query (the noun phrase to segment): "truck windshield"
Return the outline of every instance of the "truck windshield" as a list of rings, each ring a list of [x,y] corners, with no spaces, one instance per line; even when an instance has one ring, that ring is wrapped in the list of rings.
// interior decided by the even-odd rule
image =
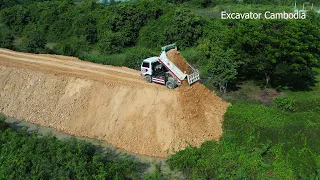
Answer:
[[[157,61],[153,63],[152,62],[153,66],[157,66],[160,65],[160,62]]]

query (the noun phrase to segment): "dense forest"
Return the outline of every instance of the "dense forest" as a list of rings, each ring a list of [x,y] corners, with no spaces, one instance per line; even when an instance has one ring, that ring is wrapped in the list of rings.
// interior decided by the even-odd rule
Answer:
[[[224,98],[234,104],[226,111],[224,123],[224,133],[219,143],[212,141],[204,142],[200,148],[190,147],[171,156],[167,161],[171,168],[180,170],[191,179],[208,179],[214,177],[218,179],[297,179],[320,179],[320,143],[318,139],[320,130],[320,87],[319,83],[320,47],[320,15],[310,11],[305,20],[221,20],[218,12],[236,7],[276,10],[286,8],[293,11],[293,1],[285,0],[245,0],[241,1],[233,0],[140,0],[124,2],[108,2],[60,0],[49,1],[39,0],[20,1],[16,0],[2,0],[0,16],[0,46],[19,51],[38,53],[51,53],[78,57],[83,60],[138,69],[142,59],[159,53],[161,46],[176,42],[183,56],[200,70],[201,76],[206,86],[220,91]],[[39,139],[6,129],[0,131],[2,143],[17,144],[9,148],[18,149],[17,154],[21,151],[28,154],[28,143],[38,144],[47,149],[51,146],[62,148],[69,145],[72,150],[79,147],[82,165],[79,170],[89,168],[85,172],[93,178],[99,179],[98,175],[103,171],[102,178],[134,179],[139,171],[139,163],[128,160],[112,160],[109,167],[110,161],[88,145],[79,143],[64,144],[51,137]],[[12,159],[0,158],[1,163],[13,161],[29,164],[30,169],[19,169],[19,173],[27,174],[47,171],[37,168],[39,158],[25,160],[13,155]],[[262,103],[250,95],[252,94],[271,89],[275,89],[287,95]],[[77,174],[70,163],[69,169],[59,170],[60,165],[47,163],[48,170],[52,173],[66,173],[69,177]],[[126,170],[117,175],[112,163]],[[8,149],[2,146],[1,157],[9,157],[4,154]],[[316,7],[320,5],[320,0],[310,0]],[[32,150],[37,154],[42,152],[41,148]],[[13,171],[9,169],[3,173],[12,175]],[[67,162],[72,162],[72,154],[68,158]],[[166,178],[158,175],[156,179]],[[44,154],[47,158],[53,154]],[[56,162],[54,158],[47,162]],[[47,178],[40,174],[39,178]],[[60,153],[50,151],[46,153]],[[298,4],[305,2],[300,0]]]
[[[164,45],[176,42],[182,51],[186,51],[189,56],[185,57],[200,69],[203,78],[211,78],[210,83],[225,92],[228,84],[236,84],[243,79],[251,79],[263,85],[277,88],[284,87],[299,89],[305,89],[314,83],[314,74],[311,68],[318,67],[320,35],[319,30],[319,15],[310,12],[307,20],[223,20],[218,17],[211,16],[205,16],[196,12],[194,6],[198,5],[200,7],[203,2],[210,2],[207,6],[215,6],[220,1],[190,1],[178,6],[182,1],[159,1],[143,0],[118,3],[98,3],[94,1],[87,1],[77,5],[72,1],[65,0],[61,1],[9,1],[3,4],[1,12],[1,47],[9,48],[34,53],[53,53],[79,57],[83,59],[99,63],[128,66],[132,68],[138,68],[142,58],[159,53],[159,48]]]

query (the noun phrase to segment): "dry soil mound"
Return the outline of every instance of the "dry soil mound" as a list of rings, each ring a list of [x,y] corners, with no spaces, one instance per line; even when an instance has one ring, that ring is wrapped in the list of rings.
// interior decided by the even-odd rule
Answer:
[[[166,157],[169,151],[183,149],[189,143],[197,147],[204,141],[210,139],[218,140],[222,133],[222,118],[228,104],[197,82],[192,86],[184,85],[178,89],[170,90],[160,85],[146,83],[141,77],[132,75],[140,73],[124,68],[118,68],[110,66],[100,66],[70,58],[66,61],[63,57],[59,57],[47,55],[36,55],[16,52],[0,49],[0,113],[30,122],[51,127],[70,134],[103,140],[119,148],[135,153],[158,157]]]
[[[179,51],[175,50],[176,49],[173,49],[169,50],[166,54],[169,60],[178,67],[181,71],[187,73],[187,75],[190,71],[190,68],[187,62],[184,57],[181,56]]]

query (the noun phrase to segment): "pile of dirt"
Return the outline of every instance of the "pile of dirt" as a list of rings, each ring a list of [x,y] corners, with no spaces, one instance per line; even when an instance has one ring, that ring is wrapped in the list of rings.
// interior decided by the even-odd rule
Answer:
[[[183,136],[185,136],[188,142],[192,142],[192,145],[196,146],[200,146],[202,142],[206,139],[214,139],[217,133],[222,133],[222,129],[223,115],[230,104],[225,102],[213,92],[206,88],[205,86],[198,82],[195,83],[190,86],[186,80],[185,80],[179,88],[179,97],[178,101],[180,106],[182,110],[182,114],[180,118],[180,122],[185,122],[187,125],[185,130]],[[184,70],[190,70],[186,60],[181,56],[179,52],[175,50],[171,50],[167,55],[171,61],[173,58],[175,63],[176,63]],[[190,137],[195,138],[190,140]],[[219,132],[216,131],[219,130]]]
[[[59,57],[48,55],[38,55],[16,52],[0,49],[0,112],[8,116],[49,127],[74,135],[98,139],[108,142],[114,146],[134,153],[157,157],[165,157],[173,151],[184,149],[189,144],[197,147],[206,140],[214,139],[218,140],[222,133],[222,127],[223,115],[229,105],[198,82],[192,85],[184,84],[178,89],[171,90],[157,84],[144,82],[143,78],[138,76],[139,72],[123,68],[108,66],[96,65],[63,56]]]
[[[176,50],[176,49],[173,49],[169,50],[166,54],[169,60],[174,64],[183,72],[187,74],[191,73],[190,72],[190,68],[187,62],[184,57],[181,56],[179,51]]]
[[[191,86],[190,87],[186,81],[182,84],[179,89],[180,95],[179,101],[183,110],[183,112],[186,118],[200,118],[198,119],[204,118],[205,115],[208,108],[209,107],[216,110],[213,110],[219,114],[224,113],[220,111],[225,108],[229,104],[225,102],[222,99],[205,87],[205,86],[198,82],[195,83]]]
[[[226,103],[212,92],[204,86],[198,82],[195,83],[190,86],[187,81],[183,81],[183,82],[179,89],[180,94],[179,101],[183,110],[184,118],[200,118],[198,119],[204,118],[207,107],[209,106],[217,110],[224,109],[228,104]],[[167,52],[167,57],[177,66],[184,71],[190,71],[189,65],[184,57],[180,53],[180,52],[174,49]],[[218,113],[223,113],[222,111]]]

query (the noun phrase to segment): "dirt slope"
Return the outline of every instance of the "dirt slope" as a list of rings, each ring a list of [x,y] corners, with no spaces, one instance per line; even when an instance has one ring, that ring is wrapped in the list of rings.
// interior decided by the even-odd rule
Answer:
[[[104,66],[82,61],[75,58],[51,55],[38,55],[23,53],[0,49],[0,113],[30,122],[51,127],[64,132],[79,136],[83,136],[103,140],[119,148],[135,153],[158,157],[165,157],[173,150],[183,149],[187,143],[198,146],[206,139],[219,139],[222,133],[221,125],[224,112],[229,104],[223,101],[213,93],[198,83],[193,86],[183,85],[180,89],[170,90],[160,85],[147,83],[139,76],[139,72],[126,68],[120,67]]]

